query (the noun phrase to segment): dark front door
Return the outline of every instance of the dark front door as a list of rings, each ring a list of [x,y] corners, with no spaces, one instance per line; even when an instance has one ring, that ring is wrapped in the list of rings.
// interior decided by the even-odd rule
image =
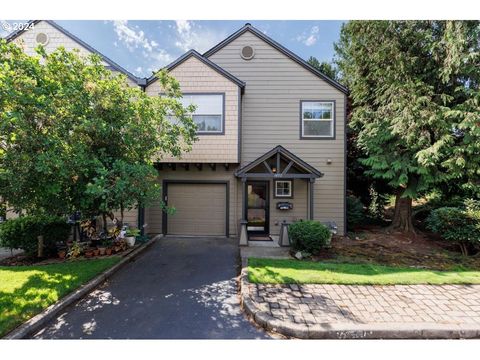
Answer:
[[[247,205],[246,210],[247,212],[246,217],[248,222],[247,227],[248,232],[252,232],[260,234],[269,234],[269,196],[268,181],[247,181]]]

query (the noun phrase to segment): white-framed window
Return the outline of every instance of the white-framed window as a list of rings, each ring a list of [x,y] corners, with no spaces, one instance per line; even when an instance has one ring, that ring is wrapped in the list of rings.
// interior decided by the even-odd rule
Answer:
[[[224,94],[184,94],[180,100],[183,106],[195,105],[197,110],[191,115],[198,128],[197,131],[198,134],[223,134],[224,132],[223,125],[224,127]]]
[[[334,138],[334,121],[335,103],[332,101],[301,101],[301,138]]]
[[[293,185],[292,180],[275,180],[274,187],[274,194],[276,198],[292,198],[293,196]]]

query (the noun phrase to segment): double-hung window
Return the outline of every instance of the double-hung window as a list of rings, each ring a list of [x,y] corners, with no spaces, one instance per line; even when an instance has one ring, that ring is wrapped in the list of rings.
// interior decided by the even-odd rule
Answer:
[[[224,94],[184,94],[180,101],[181,101],[184,107],[194,104],[196,108],[192,116],[193,120],[197,125],[197,134],[224,134]]]
[[[330,139],[334,138],[334,121],[335,103],[332,101],[301,101],[301,138],[313,138],[311,139],[319,138]]]

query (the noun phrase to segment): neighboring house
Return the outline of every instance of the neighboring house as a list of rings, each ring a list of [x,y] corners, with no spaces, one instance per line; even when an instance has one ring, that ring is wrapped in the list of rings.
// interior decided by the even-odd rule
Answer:
[[[347,89],[318,71],[294,54],[249,24],[246,25],[203,54],[191,50],[166,67],[180,83],[185,104],[193,103],[198,106],[192,117],[199,127],[198,138],[191,151],[180,158],[164,157],[158,165],[159,173],[158,181],[163,185],[163,201],[177,209],[175,215],[168,215],[157,206],[130,212],[130,224],[144,224],[148,233],[156,234],[218,236],[236,237],[240,235],[242,226],[252,240],[268,240],[279,235],[282,221],[290,222],[302,219],[315,219],[338,229],[340,235],[346,232],[345,181],[346,138],[345,123]],[[92,48],[51,21],[39,21],[34,29],[13,34],[8,39],[24,39],[27,50],[34,47],[37,40],[49,39],[47,46],[79,47],[88,52],[97,52]],[[124,73],[152,96],[161,96],[161,90],[156,78],[138,79],[104,56],[105,66]],[[246,239],[242,236],[241,243],[246,246]]]

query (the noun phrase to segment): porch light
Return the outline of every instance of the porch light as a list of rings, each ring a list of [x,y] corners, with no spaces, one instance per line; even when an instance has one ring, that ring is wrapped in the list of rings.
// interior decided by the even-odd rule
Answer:
[[[277,168],[276,167],[272,167],[272,171],[274,174],[277,173]]]

